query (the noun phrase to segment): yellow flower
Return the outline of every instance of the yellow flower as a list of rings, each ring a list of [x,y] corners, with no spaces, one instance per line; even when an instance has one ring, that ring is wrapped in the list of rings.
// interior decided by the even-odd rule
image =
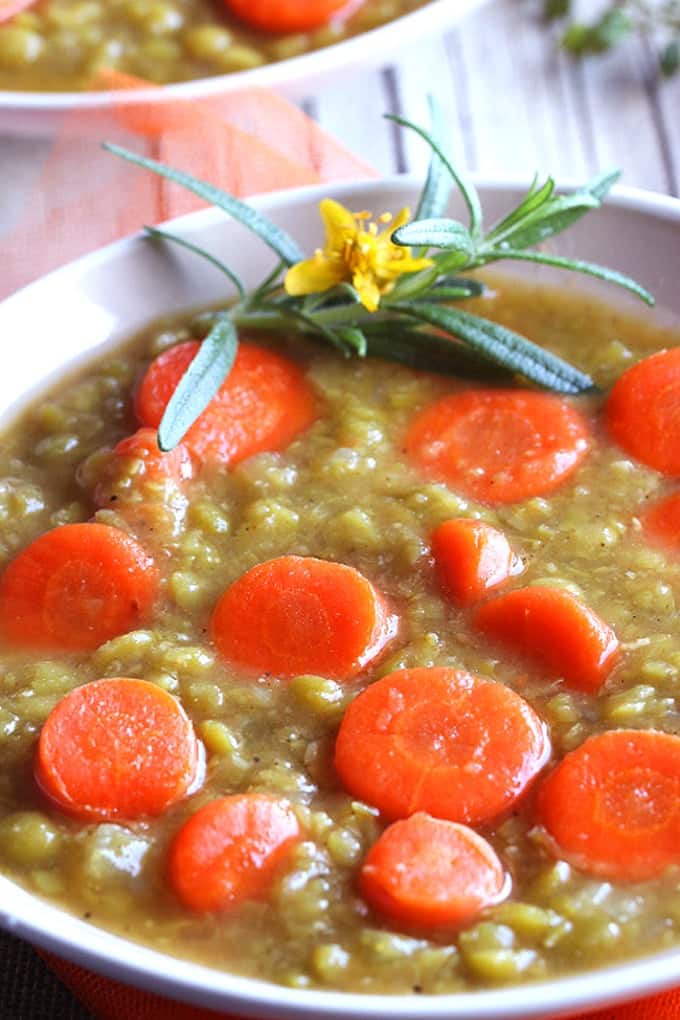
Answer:
[[[380,223],[389,224],[389,228],[379,233],[378,224],[372,221],[372,214],[367,212],[352,213],[334,200],[324,199],[319,206],[326,233],[325,246],[308,259],[292,267],[285,277],[285,289],[289,295],[298,296],[325,292],[343,282],[350,282],[357,291],[365,308],[372,312],[377,310],[382,295],[389,293],[399,275],[421,270],[433,264],[428,258],[411,258],[410,248],[394,245],[390,239],[393,232],[409,220],[411,211],[404,207],[393,222],[391,214],[384,214],[379,219]]]

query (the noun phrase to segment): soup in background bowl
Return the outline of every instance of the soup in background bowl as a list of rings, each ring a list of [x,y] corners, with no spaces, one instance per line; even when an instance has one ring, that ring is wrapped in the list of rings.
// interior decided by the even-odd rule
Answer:
[[[325,25],[303,32],[265,33],[227,14],[221,4],[200,0],[179,0],[175,6],[155,3],[105,5],[47,0],[0,24],[0,50],[4,38],[5,59],[0,61],[0,124],[6,132],[33,136],[55,133],[69,112],[187,99],[191,100],[246,88],[271,88],[297,101],[311,95],[315,89],[354,69],[378,67],[394,58],[418,39],[444,31],[481,5],[482,0],[367,0],[361,5],[350,3]],[[136,76],[163,85],[163,89],[105,91],[112,88],[110,71]],[[47,17],[47,9],[54,8],[54,17]]]
[[[550,815],[557,775],[613,731],[635,741],[677,739],[675,610],[679,565],[640,526],[650,507],[672,492],[672,478],[637,460],[605,424],[604,397],[548,398],[578,455],[536,491],[480,488],[479,469],[453,481],[419,454],[413,431],[444,400],[495,402],[509,394],[376,361],[347,360],[287,338],[247,337],[242,348],[262,372],[285,373],[285,414],[272,426],[278,391],[270,390],[265,410],[249,405],[249,424],[269,422],[257,445],[216,453],[203,433],[190,434],[187,457],[176,450],[162,468],[138,427],[152,430],[160,376],[204,334],[223,291],[190,260],[158,251],[137,237],[59,271],[3,304],[0,319],[7,336],[29,324],[33,352],[2,385],[21,408],[8,411],[3,450],[3,681],[3,792],[0,825],[4,924],[93,968],[197,1003],[256,1014],[380,1015],[386,992],[396,1016],[525,1017],[600,1003],[670,983],[676,974],[677,864],[644,867],[620,854],[572,847]],[[643,266],[644,280],[671,311],[634,317],[628,302],[534,278],[491,277],[476,309],[548,345],[589,371],[604,390],[655,350],[677,345],[677,300],[666,256],[678,239],[676,203],[623,195],[569,236],[579,253],[640,274],[630,237],[647,238],[660,263]],[[387,839],[415,809],[430,849],[440,834],[432,815],[472,847],[490,882],[477,903],[444,916],[395,891],[376,890]],[[159,728],[172,716],[175,754],[162,766],[163,782],[130,784],[128,801],[98,804],[92,734],[105,743],[115,731],[120,684],[145,696]],[[79,589],[67,580],[37,619],[10,575],[49,536],[59,536],[58,568],[91,555],[63,551],[85,529],[99,568],[113,532],[118,580],[99,603],[78,608]],[[241,810],[247,801],[263,867],[256,888],[228,895],[194,871],[205,812]],[[595,620],[595,668],[570,659],[577,640],[566,636],[558,666],[541,641],[542,616],[524,639],[489,623],[490,611],[514,596],[535,599],[547,592],[570,612],[579,605]],[[462,520],[502,535],[510,548],[505,573],[480,591],[456,588],[461,552],[448,561],[442,527]],[[207,212],[175,226],[230,259],[251,283],[262,276],[267,259],[239,227]],[[416,785],[403,804],[404,763],[446,754],[453,730],[472,754],[457,787]],[[263,199],[261,207],[313,247],[318,191]],[[338,198],[355,207],[397,207],[412,199],[409,183],[338,188]],[[513,456],[526,461],[526,442],[507,441],[521,408],[505,419],[493,402],[504,459],[493,478],[503,481]],[[69,706],[92,691],[91,724],[74,732]],[[492,215],[506,204],[512,189],[491,187],[481,191]],[[377,721],[362,729],[361,706],[388,690]],[[250,823],[242,822],[239,860],[245,858]],[[385,751],[380,735],[393,726],[398,739]],[[474,715],[484,736],[463,728]],[[39,586],[36,554],[27,575]],[[572,630],[583,648],[582,615]],[[483,743],[494,757],[474,758]]]

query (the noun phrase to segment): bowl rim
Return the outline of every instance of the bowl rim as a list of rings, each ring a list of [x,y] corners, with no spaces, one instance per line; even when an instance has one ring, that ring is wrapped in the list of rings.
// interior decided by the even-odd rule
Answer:
[[[101,109],[112,105],[129,106],[145,103],[168,103],[180,100],[206,99],[230,92],[252,88],[266,88],[284,91],[291,88],[301,89],[307,79],[320,78],[361,65],[375,65],[390,58],[391,51],[453,25],[490,0],[431,0],[425,6],[400,16],[389,22],[317,50],[252,69],[135,90],[67,92],[36,92],[0,90],[0,111],[55,113]]]
[[[384,1020],[386,1007],[392,1017],[407,1020],[471,1020],[529,1020],[546,1014],[564,1016],[655,993],[677,984],[680,977],[680,947],[574,975],[500,989],[437,995],[383,995],[289,988],[258,979],[243,977],[164,954],[86,923],[0,875],[0,887],[9,886],[22,898],[43,908],[39,921],[9,913],[0,895],[0,928],[88,969],[150,992],[218,1010],[233,1009],[245,1016],[339,1020]],[[423,180],[417,175],[395,175],[380,179],[309,186],[277,192],[249,199],[260,211],[273,213],[293,202],[313,204],[331,192],[337,199],[348,201],[357,191],[377,197],[385,189],[413,192]],[[0,311],[18,299],[34,298],[45,283],[80,274],[132,249],[143,235],[138,232],[60,267],[0,302]],[[632,187],[616,187],[606,205],[639,213],[676,224],[680,238],[680,199]],[[230,218],[220,210],[209,208],[168,221],[174,231],[194,233]],[[481,191],[512,191],[528,185],[526,177],[473,177]],[[70,932],[66,935],[57,928],[60,921]]]

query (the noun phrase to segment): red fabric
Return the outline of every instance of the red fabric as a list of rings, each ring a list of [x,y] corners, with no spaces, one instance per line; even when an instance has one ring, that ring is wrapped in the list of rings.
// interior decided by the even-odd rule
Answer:
[[[143,104],[133,107],[112,105],[103,112],[73,115],[66,123],[47,160],[39,183],[18,226],[3,243],[6,259],[0,284],[0,298],[63,263],[142,227],[201,207],[203,203],[185,191],[125,163],[100,149],[100,141],[107,139],[214,182],[240,196],[322,181],[371,176],[374,172],[317,127],[296,108],[271,93],[251,90],[199,103]],[[179,1004],[111,981],[50,956],[44,956],[50,967],[99,1020],[216,1020],[221,1013]],[[680,991],[590,1014],[590,1020],[680,1020]],[[149,85],[109,70],[100,74],[101,88],[131,89]]]
[[[237,1017],[178,1003],[116,983],[83,970],[71,964],[45,954],[44,958],[52,970],[62,981],[99,1020],[169,1020],[226,1020],[242,1020]],[[680,991],[676,991],[613,1008],[588,1013],[588,1020],[680,1020]],[[583,1014],[573,1020],[586,1020]],[[390,1009],[386,999],[386,1012]]]

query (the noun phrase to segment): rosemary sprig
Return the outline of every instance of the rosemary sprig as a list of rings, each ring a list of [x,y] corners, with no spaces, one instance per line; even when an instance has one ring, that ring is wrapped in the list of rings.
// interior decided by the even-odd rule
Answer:
[[[541,184],[536,178],[520,203],[486,231],[479,193],[463,171],[453,164],[441,111],[431,100],[432,127],[429,131],[402,118],[392,118],[424,139],[433,153],[415,221],[409,223],[406,209],[385,229],[367,221],[368,213],[352,213],[329,199],[320,204],[326,228],[326,246],[306,260],[294,239],[269,219],[213,185],[113,145],[105,146],[114,154],[184,186],[225,211],[258,236],[277,255],[278,263],[258,287],[249,293],[228,265],[185,239],[156,228],[146,228],[155,240],[179,245],[205,258],[231,282],[233,303],[215,317],[212,328],[169,402],[159,429],[159,445],[166,451],[178,443],[228,376],[236,355],[239,330],[296,333],[332,347],[342,357],[377,357],[437,373],[498,380],[516,377],[557,393],[580,394],[595,389],[592,379],[574,366],[509,329],[455,306],[457,302],[483,294],[484,283],[468,273],[503,259],[531,261],[594,276],[624,288],[651,305],[654,298],[635,281],[605,267],[536,250],[536,246],[563,231],[600,205],[619,175],[607,173],[568,194],[559,194],[551,177]],[[459,190],[467,211],[468,224],[444,216],[452,188]],[[392,217],[385,215],[378,222],[387,225]]]

